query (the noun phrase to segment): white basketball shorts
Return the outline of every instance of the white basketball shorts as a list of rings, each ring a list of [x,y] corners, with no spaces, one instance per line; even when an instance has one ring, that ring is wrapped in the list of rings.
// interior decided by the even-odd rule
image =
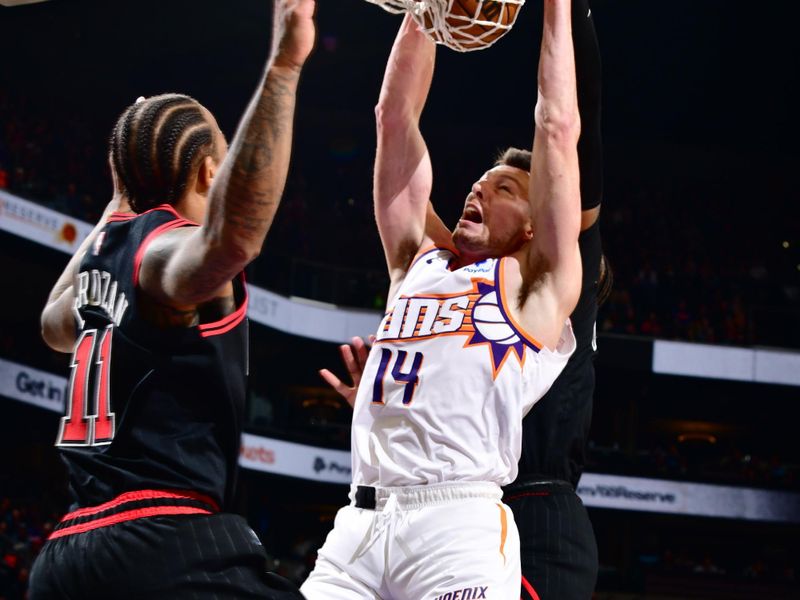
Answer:
[[[358,508],[354,501],[337,512],[334,527],[319,552],[315,568],[300,589],[308,600],[382,599],[409,600],[515,600],[519,598],[521,577],[518,533],[511,510],[501,502],[501,489],[493,483],[459,483],[391,488],[375,488],[375,509]]]

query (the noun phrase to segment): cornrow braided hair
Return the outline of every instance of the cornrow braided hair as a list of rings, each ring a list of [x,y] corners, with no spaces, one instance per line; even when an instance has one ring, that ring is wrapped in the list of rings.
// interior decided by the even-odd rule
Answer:
[[[123,192],[127,197],[134,212],[140,213],[163,203],[173,204],[180,200],[187,188],[190,178],[196,171],[205,157],[215,153],[214,138],[211,125],[205,116],[199,103],[189,96],[178,94],[163,94],[138,101],[126,109],[119,118],[112,132],[110,143],[111,156]]]

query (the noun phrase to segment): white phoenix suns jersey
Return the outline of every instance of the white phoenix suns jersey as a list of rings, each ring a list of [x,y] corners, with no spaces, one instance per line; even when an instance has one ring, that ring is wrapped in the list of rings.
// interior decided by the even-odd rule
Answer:
[[[434,248],[417,255],[381,323],[358,389],[352,428],[353,484],[385,487],[417,485],[459,481],[488,481],[503,485],[515,480],[521,446],[522,418],[548,390],[575,349],[575,341],[570,322],[566,321],[557,347],[552,352],[531,338],[514,321],[502,290],[503,259],[489,259],[452,271],[448,267],[455,255],[446,249]]]

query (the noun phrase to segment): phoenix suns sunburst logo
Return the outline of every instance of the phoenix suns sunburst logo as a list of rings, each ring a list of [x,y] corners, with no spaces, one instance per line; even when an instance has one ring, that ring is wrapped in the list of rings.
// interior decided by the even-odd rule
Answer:
[[[461,335],[467,338],[463,347],[486,346],[489,351],[494,378],[510,355],[516,356],[520,364],[524,364],[526,346],[538,352],[540,347],[522,335],[514,325],[503,304],[502,297],[494,281],[481,278],[471,278],[471,289],[451,294],[401,296],[395,304],[392,311],[386,315],[379,329],[378,342],[410,342],[448,335]]]

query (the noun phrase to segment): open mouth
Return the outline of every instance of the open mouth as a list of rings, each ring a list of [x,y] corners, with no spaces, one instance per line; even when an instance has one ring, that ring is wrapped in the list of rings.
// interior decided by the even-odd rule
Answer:
[[[468,205],[465,209],[461,217],[463,220],[475,223],[483,223],[483,217],[479,209],[473,205]]]

